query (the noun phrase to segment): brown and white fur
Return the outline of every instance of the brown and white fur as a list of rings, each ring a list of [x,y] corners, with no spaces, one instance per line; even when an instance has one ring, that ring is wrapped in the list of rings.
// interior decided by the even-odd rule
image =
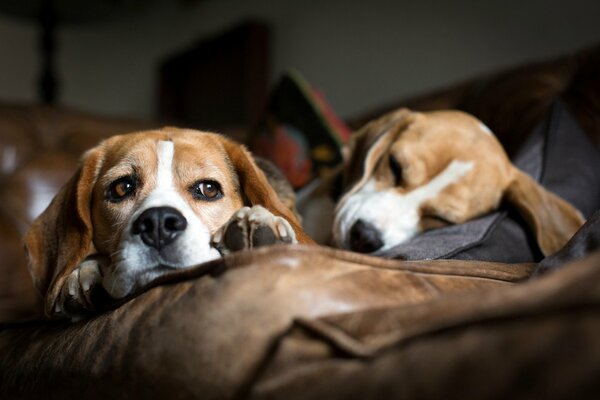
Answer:
[[[133,294],[150,281],[173,270],[188,268],[219,257],[231,251],[271,243],[311,243],[291,210],[284,204],[250,154],[240,145],[220,135],[176,128],[167,128],[160,130],[110,137],[84,155],[79,170],[60,191],[46,210],[35,220],[25,238],[30,262],[30,271],[36,285],[44,297],[46,313],[52,316],[76,317],[94,309],[92,290],[101,285],[112,298],[122,298]]]
[[[406,109],[400,109],[371,122],[356,133],[349,147],[344,171],[345,193],[340,199],[334,213],[332,240],[336,246],[362,252],[384,250],[406,241],[421,231],[449,224],[461,223],[495,210],[504,199],[515,206],[535,233],[540,248],[546,256],[560,249],[583,223],[583,217],[573,206],[543,188],[510,162],[503,148],[491,131],[481,122],[472,116],[458,111],[416,112]]]

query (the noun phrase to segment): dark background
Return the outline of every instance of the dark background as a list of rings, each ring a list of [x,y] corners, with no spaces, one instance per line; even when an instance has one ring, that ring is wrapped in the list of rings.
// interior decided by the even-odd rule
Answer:
[[[247,20],[259,21],[268,27],[263,79],[259,84],[265,92],[286,69],[293,68],[300,72],[315,86],[322,90],[334,109],[344,118],[349,118],[403,97],[427,91],[510,66],[569,53],[600,41],[600,0],[551,1],[545,0],[508,1],[504,0],[415,1],[351,0],[306,1],[288,0],[152,0],[144,1],[110,0],[74,1],[64,0],[68,7],[87,7],[97,18],[70,16],[57,30],[56,70],[60,85],[59,103],[104,115],[115,115],[146,119],[156,117],[160,102],[160,66],[174,57],[202,45]],[[35,22],[0,11],[0,102],[34,102],[38,99],[37,82],[39,73],[38,30]],[[199,96],[205,105],[213,92],[224,85],[213,85],[201,79],[197,82],[207,89]],[[220,68],[217,63],[216,71],[237,78],[245,66],[236,65],[236,69]],[[93,2],[110,5],[109,10],[91,8]],[[188,101],[193,101],[194,93],[187,93]],[[258,93],[256,103],[264,102]],[[238,84],[232,79],[233,92]]]

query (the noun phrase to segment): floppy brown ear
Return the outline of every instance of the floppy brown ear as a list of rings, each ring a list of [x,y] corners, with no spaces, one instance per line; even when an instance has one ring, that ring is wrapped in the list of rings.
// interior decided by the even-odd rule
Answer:
[[[413,121],[416,114],[411,110],[404,108],[390,112],[377,119],[371,121],[354,133],[349,144],[343,150],[345,168],[344,175],[344,186],[348,187],[352,186],[357,187],[362,186],[362,181],[367,179],[371,174],[376,162],[380,156],[391,144],[402,131]]]
[[[263,171],[257,166],[249,152],[242,146],[236,143],[225,140],[224,146],[238,175],[241,189],[243,194],[251,205],[261,205],[275,215],[285,218],[293,228],[299,243],[314,243],[314,241],[305,233],[296,217],[290,209],[284,205],[269,182]]]
[[[514,173],[515,178],[506,190],[505,197],[518,210],[535,234],[539,246],[543,254],[547,256],[554,253],[564,246],[577,230],[582,226],[585,221],[581,213],[571,204],[543,188],[527,174],[515,168]]]
[[[90,252],[92,248],[92,227],[90,211],[91,196],[96,177],[97,168],[101,160],[101,152],[97,148],[87,153],[75,175],[64,185],[46,209],[32,224],[25,236],[25,245],[29,260],[29,270],[34,282],[44,299],[46,315],[54,314],[55,304],[65,280],[68,276]]]

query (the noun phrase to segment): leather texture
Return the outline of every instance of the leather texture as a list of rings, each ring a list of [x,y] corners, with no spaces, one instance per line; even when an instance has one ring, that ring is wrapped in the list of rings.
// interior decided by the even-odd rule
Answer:
[[[332,315],[402,306],[409,307],[454,293],[477,292],[484,296],[494,288],[509,287],[528,278],[536,264],[513,265],[462,261],[407,262],[388,260],[325,248],[293,246],[276,246],[247,252],[238,253],[192,270],[182,271],[117,308],[92,319],[73,324],[41,320],[0,328],[0,398],[34,398],[40,393],[50,393],[57,398],[74,398],[85,392],[85,398],[196,398],[215,399],[232,398],[250,382],[276,339],[286,333],[297,318],[311,319]]]
[[[551,399],[597,398],[600,388],[597,375],[600,364],[600,252],[567,267],[543,279],[511,287],[497,287],[484,292],[444,296],[413,306],[399,306],[313,319],[300,319],[277,340],[263,365],[244,394],[253,399],[488,399],[496,398]]]

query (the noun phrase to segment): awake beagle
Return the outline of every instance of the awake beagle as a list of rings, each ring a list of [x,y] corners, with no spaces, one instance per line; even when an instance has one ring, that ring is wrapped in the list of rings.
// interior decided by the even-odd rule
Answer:
[[[546,190],[510,162],[503,148],[491,131],[481,122],[468,114],[457,111],[416,112],[406,109],[399,109],[369,123],[356,133],[347,150],[344,177],[346,191],[337,204],[334,213],[332,238],[335,246],[365,253],[386,249],[406,241],[419,232],[449,224],[461,223],[495,210],[504,199],[514,206],[531,228],[544,255],[549,255],[560,249],[584,222],[581,213],[564,200]]]
[[[311,243],[311,239],[303,232],[293,212],[283,202],[270,184],[268,178],[242,146],[218,134],[172,128],[128,134],[109,138],[85,154],[78,170],[72,178],[59,192],[48,207],[33,223],[25,238],[32,278],[45,299],[45,310],[48,315],[76,318],[94,309],[92,291],[101,285],[110,296],[117,299],[130,295],[152,280],[173,270],[187,268],[219,257],[231,251],[274,243]]]

